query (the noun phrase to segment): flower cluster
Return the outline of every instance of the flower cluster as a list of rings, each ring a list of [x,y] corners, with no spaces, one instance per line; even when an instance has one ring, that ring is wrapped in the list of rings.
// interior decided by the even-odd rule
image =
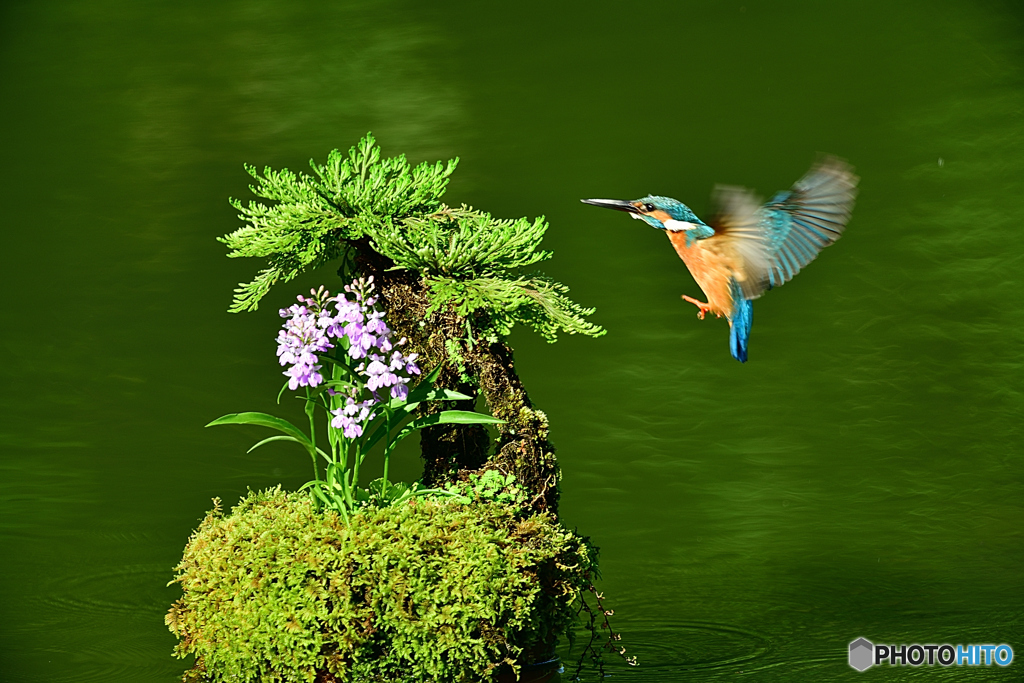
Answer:
[[[354,281],[335,297],[330,297],[325,289],[312,290],[309,297],[298,296],[298,303],[280,311],[280,316],[287,319],[277,337],[279,363],[287,368],[284,373],[289,379],[289,388],[294,390],[301,386],[316,387],[324,381],[318,356],[339,344],[353,361],[361,361],[353,370],[364,379],[343,392],[347,403],[333,412],[332,426],[342,430],[347,438],[362,436],[363,425],[376,404],[385,399],[380,390],[387,389],[391,398],[405,399],[408,395],[411,376],[420,374],[415,352],[406,355],[393,347],[405,345],[405,337],[393,344],[392,333],[384,319],[384,313],[374,309],[373,277]],[[363,388],[370,392],[370,399],[358,400]]]
[[[331,426],[342,430],[344,436],[348,438],[357,438],[363,434],[363,425],[368,417],[375,402],[372,398],[358,403],[352,396],[346,398],[346,404],[333,412],[334,416],[331,421]]]
[[[323,318],[315,314],[309,299],[299,296],[300,303],[280,311],[280,316],[288,318],[277,338],[278,345],[277,354],[281,365],[291,365],[283,374],[289,377],[289,389],[294,390],[301,386],[315,387],[323,382],[317,355],[333,347],[329,340],[327,330],[319,323]],[[320,303],[314,298],[311,303]]]

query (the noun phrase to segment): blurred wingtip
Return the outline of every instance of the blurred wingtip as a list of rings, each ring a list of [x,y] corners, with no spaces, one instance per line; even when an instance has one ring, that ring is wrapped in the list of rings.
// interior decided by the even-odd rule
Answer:
[[[833,154],[818,152],[816,160],[805,177],[816,175],[825,176],[847,187],[850,192],[855,195],[860,178],[855,172],[855,167],[842,157]]]

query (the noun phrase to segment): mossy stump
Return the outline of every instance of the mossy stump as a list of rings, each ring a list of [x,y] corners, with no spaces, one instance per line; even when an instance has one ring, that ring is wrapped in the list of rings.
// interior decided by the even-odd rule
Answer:
[[[467,318],[456,314],[450,307],[432,311],[426,285],[418,274],[407,270],[394,270],[390,261],[362,242],[359,247],[356,265],[361,272],[374,278],[389,323],[399,336],[406,337],[415,351],[421,355],[427,368],[445,366],[435,385],[475,396],[483,396],[490,413],[506,422],[497,427],[499,437],[492,454],[486,430],[478,426],[448,425],[428,428],[421,438],[425,483],[432,486],[462,479],[469,472],[487,468],[514,475],[519,485],[532,494],[531,508],[557,515],[559,471],[554,447],[548,439],[548,421],[546,415],[534,407],[524,386],[515,369],[512,348],[499,339],[467,341]],[[460,363],[452,363],[452,344],[456,347]],[[473,401],[456,407],[473,410]],[[426,410],[441,410],[435,403]]]

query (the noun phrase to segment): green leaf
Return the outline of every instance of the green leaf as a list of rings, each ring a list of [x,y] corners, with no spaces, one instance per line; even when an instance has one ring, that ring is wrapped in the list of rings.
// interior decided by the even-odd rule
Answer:
[[[243,424],[263,426],[278,430],[292,437],[309,450],[313,451],[313,445],[303,432],[286,420],[260,412],[243,412],[223,416],[209,423],[206,427],[218,425],[235,424]]]
[[[313,494],[323,502],[327,507],[331,508],[338,509],[337,495],[332,494],[328,497],[329,492],[325,492],[321,486],[318,486],[312,490]]]
[[[448,410],[435,414],[418,418],[407,424],[391,443],[392,450],[398,443],[413,431],[426,427],[441,424],[502,424],[506,421],[484,414],[470,411]],[[363,452],[367,451],[381,439],[386,433],[387,424],[382,424],[363,445]],[[392,428],[398,423],[392,422]]]
[[[504,424],[504,420],[488,415],[471,411],[447,410],[436,414],[418,418],[409,424],[405,429],[419,429],[428,426],[439,424]]]
[[[290,436],[279,435],[266,438],[252,446],[246,453],[250,453],[261,446],[268,443],[276,441],[291,441],[307,447],[308,446],[294,437]]]
[[[424,386],[431,387],[433,386],[440,374],[443,368],[443,363],[440,363],[432,369],[421,381],[418,385],[417,388]]]
[[[473,397],[449,389],[435,388],[427,385],[425,381],[420,383],[417,387],[410,392],[406,399],[392,399],[389,404],[392,408],[396,408],[400,406],[404,403],[416,404],[426,401],[455,400],[459,401],[466,400],[473,400]]]
[[[393,399],[388,403],[388,408],[393,411],[390,421],[383,414],[372,420],[367,426],[366,431],[369,435],[361,447],[364,453],[386,436],[389,423],[391,430],[395,428],[423,402],[449,400],[472,400],[473,397],[448,389],[440,388],[433,388],[431,384],[440,372],[439,365],[413,389],[405,399]]]
[[[386,482],[381,478],[377,478],[369,483],[367,489],[371,496],[376,498],[386,504],[393,504],[405,498],[411,497],[411,492],[410,485],[403,482]],[[385,490],[385,482],[387,485]]]

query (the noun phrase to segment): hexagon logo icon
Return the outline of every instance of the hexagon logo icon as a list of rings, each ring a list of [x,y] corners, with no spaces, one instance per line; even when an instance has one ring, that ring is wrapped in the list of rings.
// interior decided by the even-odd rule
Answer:
[[[849,644],[849,665],[853,668],[859,671],[864,671],[873,665],[873,644],[864,638],[859,638]]]

